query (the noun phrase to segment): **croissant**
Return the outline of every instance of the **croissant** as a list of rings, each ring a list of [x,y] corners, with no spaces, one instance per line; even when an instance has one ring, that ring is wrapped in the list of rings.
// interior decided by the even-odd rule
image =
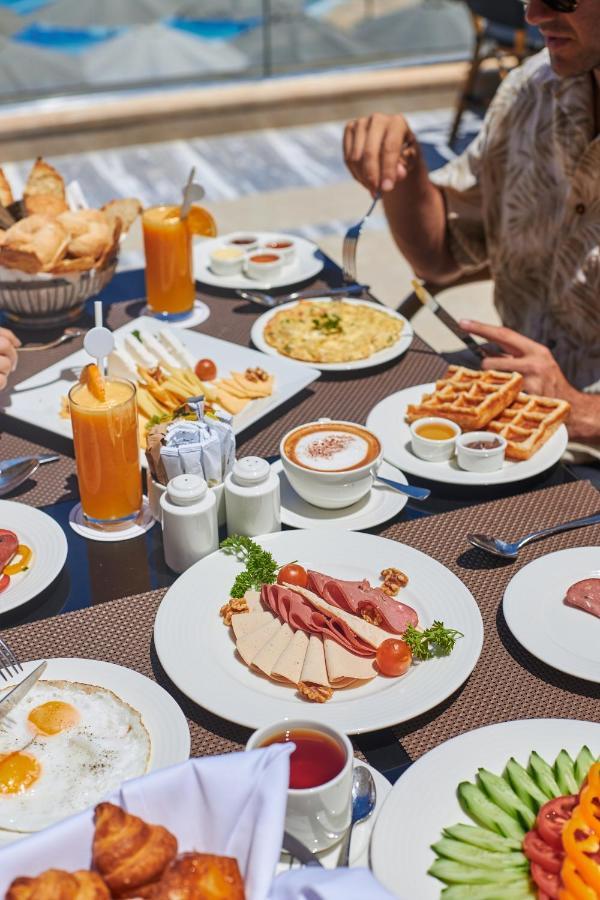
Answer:
[[[152,900],[245,900],[245,895],[243,882],[236,859],[205,854],[187,853],[179,857],[169,866],[158,885],[155,886],[150,896]]]
[[[177,839],[162,826],[152,825],[110,803],[100,803],[95,810],[95,831],[92,850],[93,866],[104,879],[114,898],[139,897],[149,896],[149,887],[159,881],[168,864],[174,859],[177,853]]]
[[[59,870],[51,869],[34,878],[26,877],[20,877],[14,880],[8,889],[5,900],[110,900],[110,893],[100,876],[93,872],[79,871],[72,874]]]

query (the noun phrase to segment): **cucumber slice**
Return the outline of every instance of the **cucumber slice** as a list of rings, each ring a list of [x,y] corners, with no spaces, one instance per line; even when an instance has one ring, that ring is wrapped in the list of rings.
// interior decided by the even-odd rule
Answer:
[[[513,882],[524,882],[523,869],[501,869],[477,868],[446,859],[437,859],[429,869],[429,873],[443,882],[453,884],[487,884],[492,885],[505,884]]]
[[[535,750],[530,754],[529,763],[529,770],[541,790],[550,798],[561,796],[562,792],[556,780],[551,767]]]
[[[565,749],[560,751],[554,765],[554,772],[562,794],[574,794],[578,793],[579,787],[575,778],[574,769],[574,762]]]
[[[431,847],[438,856],[453,860],[477,868],[503,869],[510,868],[523,868],[528,869],[528,862],[523,853],[519,851],[503,853],[484,850],[462,842],[447,838],[442,838]]]
[[[546,795],[538,786],[524,767],[519,764],[514,758],[511,758],[507,764],[504,776],[510,783],[514,790],[523,802],[530,806],[535,815],[541,806],[549,799]]]
[[[443,889],[441,896],[442,900],[530,900],[536,896],[534,889],[530,887],[528,881],[504,884],[500,887],[493,885],[469,885],[459,884],[451,885]]]
[[[536,817],[532,810],[520,798],[512,789],[505,779],[480,767],[478,771],[478,778],[485,791],[492,801],[507,813],[522,822],[528,830],[534,826]]]
[[[467,782],[462,782],[458,787],[457,791],[459,799],[467,813],[479,824],[507,837],[514,838],[520,840],[524,837],[525,829],[513,818],[488,799],[481,789],[475,785]]]
[[[447,828],[443,832],[444,836],[478,847],[485,850],[500,852],[508,852],[521,849],[521,841],[511,838],[504,837],[490,830],[471,825],[461,824],[457,824]]]
[[[580,789],[586,777],[591,766],[596,760],[593,754],[587,746],[583,746],[580,751],[574,763],[574,776],[578,786],[576,790]]]

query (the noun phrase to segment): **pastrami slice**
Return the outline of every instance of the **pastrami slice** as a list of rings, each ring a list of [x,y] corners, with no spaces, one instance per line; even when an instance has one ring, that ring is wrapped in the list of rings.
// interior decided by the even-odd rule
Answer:
[[[368,621],[374,622],[386,630],[396,634],[403,634],[409,625],[416,627],[418,623],[418,615],[413,608],[392,598],[379,588],[371,586],[368,580],[352,581],[334,578],[309,569],[307,587],[329,603],[347,612],[360,617],[368,616]]]

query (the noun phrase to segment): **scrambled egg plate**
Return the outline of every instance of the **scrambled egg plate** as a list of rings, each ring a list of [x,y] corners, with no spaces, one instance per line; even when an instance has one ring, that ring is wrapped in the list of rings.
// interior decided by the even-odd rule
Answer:
[[[296,306],[279,311],[269,320],[264,329],[264,339],[281,354],[298,360],[321,363],[342,363],[367,358],[379,351],[395,344],[401,335],[404,322],[384,312],[365,305],[343,301],[300,301]]]

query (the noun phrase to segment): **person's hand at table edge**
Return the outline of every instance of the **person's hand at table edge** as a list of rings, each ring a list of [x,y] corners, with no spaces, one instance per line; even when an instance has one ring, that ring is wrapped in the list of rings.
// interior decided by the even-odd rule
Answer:
[[[600,396],[581,392],[568,382],[550,350],[545,346],[506,327],[487,325],[476,321],[463,319],[459,323],[464,330],[473,335],[479,336],[499,346],[506,355],[495,357],[488,356],[483,360],[482,367],[487,370],[492,369],[501,371],[521,373],[524,377],[523,389],[529,393],[566,400],[572,405],[568,423],[569,439],[595,444],[600,443]]]
[[[9,329],[0,328],[0,391],[5,387],[9,376],[15,370],[17,363],[17,349],[21,344],[20,340]]]

